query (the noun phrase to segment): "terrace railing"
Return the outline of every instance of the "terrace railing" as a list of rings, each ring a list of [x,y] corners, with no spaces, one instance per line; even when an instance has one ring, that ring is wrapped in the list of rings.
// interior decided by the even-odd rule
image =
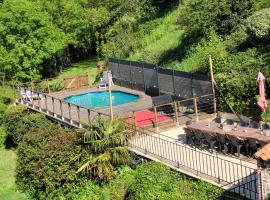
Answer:
[[[147,110],[155,114],[151,124],[140,125],[140,127],[151,128],[155,128],[157,133],[162,129],[183,124],[190,120],[201,120],[206,118],[213,117],[214,111],[214,107],[213,102],[214,102],[212,94],[201,96],[183,100],[176,100],[170,103],[162,104],[163,105],[154,106]],[[123,116],[121,117],[131,124],[137,122],[135,112],[131,115]]]
[[[226,189],[236,196],[243,197],[250,199],[260,199],[260,191],[258,191],[258,174],[256,165],[245,162],[245,163],[240,160],[229,159],[231,157],[222,157],[221,155],[199,150],[185,144],[185,139],[183,138],[176,139],[160,134],[156,134],[148,129],[140,128],[137,127],[137,131],[135,131],[133,136],[129,139],[129,148],[136,153],[154,160],[159,161],[188,175],[202,179],[215,184]],[[226,192],[227,196],[228,192]]]

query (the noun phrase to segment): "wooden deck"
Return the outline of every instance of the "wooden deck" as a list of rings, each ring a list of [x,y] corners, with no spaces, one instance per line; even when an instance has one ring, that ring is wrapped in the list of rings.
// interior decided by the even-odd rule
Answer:
[[[116,115],[120,115],[124,113],[131,113],[135,111],[147,109],[152,107],[152,98],[144,93],[139,91],[133,90],[115,85],[113,86],[112,87],[112,91],[121,91],[137,95],[140,97],[137,101],[131,103],[127,103],[122,105],[116,106],[113,107],[113,110]],[[71,96],[84,94],[92,92],[98,92],[107,91],[104,89],[100,89],[96,87],[90,87],[92,88],[87,88],[79,90],[69,91],[63,91],[50,95],[58,99],[64,100],[66,98]],[[91,108],[91,110],[109,115],[109,107],[105,107],[103,108]]]

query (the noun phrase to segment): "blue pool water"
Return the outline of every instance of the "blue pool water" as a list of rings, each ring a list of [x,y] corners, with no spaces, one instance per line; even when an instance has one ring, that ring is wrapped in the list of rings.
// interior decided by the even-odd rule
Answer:
[[[107,91],[103,91],[105,92],[93,92],[85,94],[80,95],[72,96],[69,97],[64,99],[65,102],[72,103],[80,106],[87,107],[104,107],[109,106],[109,92]],[[112,91],[112,96],[113,106],[115,106],[127,103],[133,102],[139,99],[139,96],[137,95],[132,94],[124,92],[118,91]]]

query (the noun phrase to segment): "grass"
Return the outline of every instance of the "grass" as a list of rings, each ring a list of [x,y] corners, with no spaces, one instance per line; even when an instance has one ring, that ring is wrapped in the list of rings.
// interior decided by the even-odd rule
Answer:
[[[70,66],[62,70],[62,72],[52,80],[52,83],[63,81],[64,77],[78,76],[79,75],[88,74],[89,78],[89,82],[90,84],[94,83],[95,80],[98,73],[97,71],[96,62],[98,62],[94,59],[89,59],[74,63],[70,65]]]
[[[179,46],[183,32],[182,28],[177,24],[178,8],[165,17],[158,20],[158,26],[153,29],[150,33],[141,38],[139,42],[140,44],[129,57],[129,59],[134,60],[143,60],[152,63],[156,63],[160,62],[167,52],[175,49]]]
[[[28,199],[25,194],[22,193],[17,190],[16,191],[15,178],[16,158],[16,154],[15,152],[11,150],[7,150],[3,148],[0,148],[0,199],[7,200],[23,200]]]

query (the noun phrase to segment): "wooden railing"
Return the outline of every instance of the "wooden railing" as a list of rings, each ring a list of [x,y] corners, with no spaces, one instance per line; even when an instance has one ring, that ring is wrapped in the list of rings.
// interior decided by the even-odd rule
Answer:
[[[81,106],[71,103],[66,102],[62,99],[57,98],[51,95],[45,93],[32,91],[22,87],[20,87],[19,90],[22,95],[22,98],[17,99],[17,103],[23,104],[30,108],[43,113],[49,116],[68,124],[77,127],[82,127],[86,125],[90,125],[93,118],[98,115],[101,115],[105,117],[110,117],[106,113],[102,113],[92,109]]]
[[[212,94],[201,96],[183,100],[174,101],[169,103],[156,106],[144,111],[149,111],[154,113],[153,123],[152,124],[148,124],[143,127],[148,128],[154,128],[157,133],[160,129],[165,128],[172,126],[178,126],[185,123],[190,120],[201,120],[206,118],[213,117],[214,111],[214,99]],[[137,121],[135,111],[133,113],[121,116],[126,122],[135,124]],[[164,120],[158,120],[161,118],[167,118]]]

